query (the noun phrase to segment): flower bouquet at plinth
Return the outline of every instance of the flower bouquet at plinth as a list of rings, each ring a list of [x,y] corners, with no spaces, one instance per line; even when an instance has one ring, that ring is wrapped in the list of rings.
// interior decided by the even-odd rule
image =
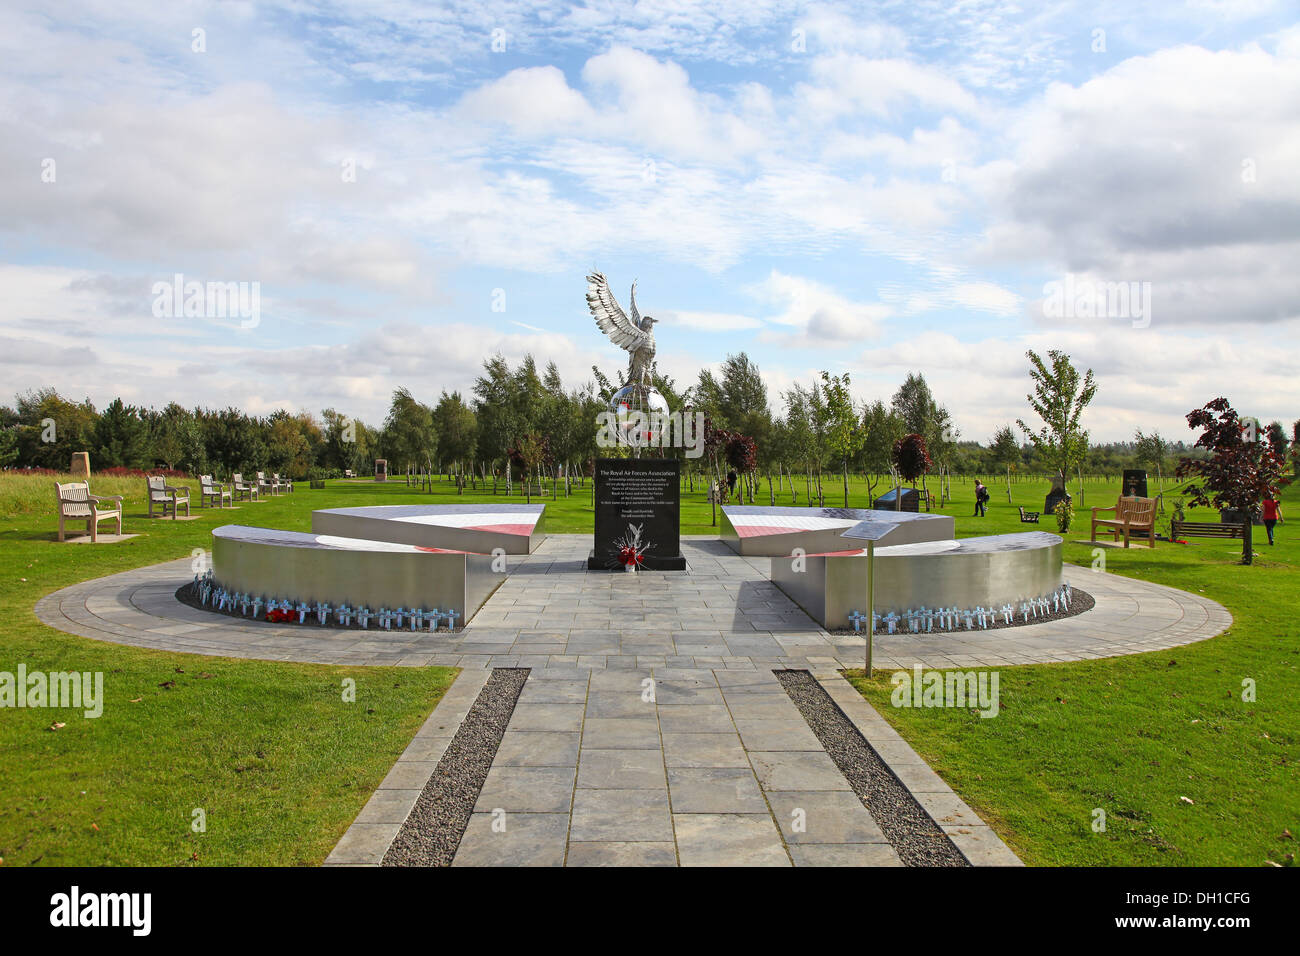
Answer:
[[[643,563],[645,553],[650,546],[643,539],[643,525],[629,525],[627,533],[614,542],[618,564],[627,572],[636,572]]]

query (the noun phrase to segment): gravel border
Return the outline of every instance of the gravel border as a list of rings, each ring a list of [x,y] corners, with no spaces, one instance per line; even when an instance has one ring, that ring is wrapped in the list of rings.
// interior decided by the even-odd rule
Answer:
[[[876,637],[905,637],[921,639],[935,635],[949,633],[961,633],[978,634],[987,631],[1027,627],[1072,617],[1088,612],[1095,607],[1095,599],[1091,594],[1079,588],[1071,586],[1070,606],[1067,610],[1045,613],[1026,621],[1019,619],[1019,602],[1016,602],[1017,616],[1013,623],[1007,624],[999,618],[997,622],[985,628],[976,627],[968,630],[963,622],[952,628],[935,626],[932,631],[913,633],[906,629],[906,619],[901,620],[894,634],[889,634],[882,624],[882,629],[876,632]],[[851,628],[828,629],[830,635],[853,635],[862,636],[861,632],[856,632]]]
[[[808,670],[774,670],[775,675],[822,745],[872,815],[905,866],[964,867],[970,865],[951,840],[926,812]]]
[[[464,621],[458,618],[458,626],[453,630],[447,630],[444,618],[436,631],[429,631],[426,626],[412,632],[405,617],[401,629],[395,626],[386,631],[380,626],[376,617],[372,615],[369,628],[364,628],[355,619],[347,626],[335,620],[320,625],[314,613],[308,613],[301,624],[296,620],[278,623],[265,620],[265,609],[260,617],[251,617],[236,609],[223,610],[211,605],[204,605],[200,600],[196,586],[191,581],[178,588],[174,595],[177,601],[191,608],[208,613],[229,617],[242,622],[279,627],[289,626],[336,630],[353,630],[375,632],[386,634],[398,633],[421,634],[443,634],[454,633],[463,629]]]
[[[531,668],[495,668],[451,741],[407,818],[384,855],[381,866],[414,867],[447,867],[451,865],[520,694],[530,673]]]

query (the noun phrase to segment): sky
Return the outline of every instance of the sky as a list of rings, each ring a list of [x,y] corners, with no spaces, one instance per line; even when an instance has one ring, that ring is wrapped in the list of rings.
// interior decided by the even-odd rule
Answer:
[[[641,313],[655,316],[659,369],[683,383],[742,349],[761,367],[775,412],[791,383],[848,371],[857,398],[887,400],[910,370],[923,373],[965,439],[987,442],[1000,425],[1027,416],[1028,350],[1063,349],[1101,385],[1084,421],[1095,441],[1129,440],[1136,428],[1188,440],[1184,414],[1220,394],[1263,421],[1300,417],[1300,3],[1262,0],[1192,0],[1182,3],[809,3],[774,0],[531,2],[177,2],[0,0],[0,397],[50,385],[75,400],[241,407],[253,413],[334,408],[378,424],[397,385],[432,404],[443,389],[468,391],[488,354],[553,361],[572,386],[625,364],[586,311],[586,274],[602,270],[625,309],[634,279]],[[244,291],[246,310],[171,308],[162,290],[176,278]]]

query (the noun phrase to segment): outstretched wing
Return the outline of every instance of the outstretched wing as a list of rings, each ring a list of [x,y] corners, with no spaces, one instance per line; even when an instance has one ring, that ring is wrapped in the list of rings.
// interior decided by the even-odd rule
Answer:
[[[596,272],[588,277],[589,285],[586,296],[590,310],[599,328],[606,333],[614,344],[630,351],[634,351],[648,342],[649,336],[635,325],[624,312],[615,299],[603,274]]]

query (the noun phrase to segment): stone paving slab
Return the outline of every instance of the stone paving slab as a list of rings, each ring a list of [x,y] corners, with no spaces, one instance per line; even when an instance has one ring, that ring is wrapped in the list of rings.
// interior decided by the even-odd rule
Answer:
[[[303,628],[230,618],[179,604],[173,592],[192,577],[188,558],[76,584],[46,596],[36,606],[37,617],[50,626],[94,639],[173,651],[245,658],[338,664],[439,665],[470,668],[570,666],[585,670],[645,670],[676,666],[750,670],[756,667],[861,666],[865,642],[861,636],[826,633],[766,579],[766,564],[736,555],[718,539],[683,538],[689,572],[647,572],[635,575],[585,570],[589,535],[551,535],[533,555],[514,557],[510,576],[468,625],[455,633]],[[1227,610],[1207,598],[1143,581],[1067,566],[1067,578],[1094,596],[1097,607],[1084,615],[1022,628],[932,635],[876,635],[874,663],[881,668],[995,666],[1091,659],[1172,648],[1215,636],[1232,623]]]
[[[468,626],[457,632],[414,633],[295,627],[235,619],[180,605],[173,592],[191,577],[189,558],[88,581],[47,595],[35,607],[43,623],[88,638],[168,651],[246,658],[343,664],[461,667],[462,672],[330,854],[325,865],[378,866],[494,666],[532,668],[454,860],[456,866],[509,865],[900,865],[900,860],[772,673],[778,668],[808,669],[971,865],[1018,865],[1018,858],[837,672],[863,663],[864,638],[823,631],[766,579],[767,561],[744,559],[713,538],[682,539],[691,571],[625,575],[584,569],[590,536],[554,535],[534,555],[515,557],[511,575]],[[1232,624],[1227,610],[1200,595],[1071,567],[1068,576],[1097,600],[1087,614],[1023,628],[926,636],[876,635],[877,668],[998,666],[1089,659],[1166,649],[1213,637]]]
[[[739,673],[724,670],[667,668],[657,671],[589,671],[585,703],[557,705],[585,709],[576,732],[556,733],[546,710],[517,707],[455,859],[455,865],[895,866],[901,864],[878,823],[822,748],[770,668]],[[832,671],[818,675],[821,683],[901,778],[917,780],[917,799],[973,865],[1014,865],[1019,862],[974,812],[935,775],[843,677]],[[577,696],[572,675],[532,671],[520,698],[561,688],[567,701]],[[732,716],[734,707],[761,706],[770,717],[756,720]],[[502,822],[495,828],[486,824],[495,813]],[[534,834],[540,845],[526,843]]]

